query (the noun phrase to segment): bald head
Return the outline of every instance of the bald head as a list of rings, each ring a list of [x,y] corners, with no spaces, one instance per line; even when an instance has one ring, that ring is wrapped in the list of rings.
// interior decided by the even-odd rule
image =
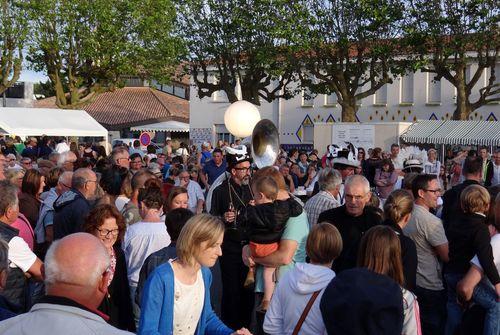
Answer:
[[[45,284],[48,290],[53,289],[57,290],[57,286],[64,285],[78,286],[80,291],[84,294],[95,289],[102,275],[110,265],[110,257],[102,242],[97,238],[90,234],[86,233],[76,233],[67,236],[60,240],[55,241],[48,250],[45,261]]]

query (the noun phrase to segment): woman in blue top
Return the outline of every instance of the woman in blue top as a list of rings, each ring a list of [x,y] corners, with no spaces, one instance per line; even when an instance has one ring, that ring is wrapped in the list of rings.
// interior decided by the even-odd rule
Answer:
[[[189,219],[182,229],[176,244],[177,258],[157,267],[148,278],[143,293],[141,307],[141,314],[138,334],[187,335],[226,335],[235,334],[246,335],[250,333],[247,329],[243,328],[235,332],[224,325],[214,313],[210,304],[210,296],[211,274],[208,268],[214,265],[218,257],[222,255],[221,248],[224,231],[224,224],[217,218],[207,214],[201,214]]]

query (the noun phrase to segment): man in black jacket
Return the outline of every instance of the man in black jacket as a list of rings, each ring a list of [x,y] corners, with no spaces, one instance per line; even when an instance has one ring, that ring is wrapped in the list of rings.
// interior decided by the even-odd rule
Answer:
[[[228,148],[226,157],[230,176],[220,185],[215,188],[212,195],[210,213],[221,218],[226,226],[222,248],[222,256],[220,260],[222,279],[222,306],[221,311],[222,319],[227,326],[236,329],[249,326],[251,313],[253,306],[253,291],[243,287],[248,271],[242,260],[242,250],[244,243],[242,234],[238,227],[238,215],[241,209],[247,206],[253,198],[249,185],[250,179],[250,159],[245,146],[234,148]]]
[[[54,240],[62,238],[73,233],[82,231],[84,220],[91,208],[89,201],[95,197],[95,193],[97,186],[97,179],[96,175],[92,170],[85,168],[81,168],[74,172],[72,179],[72,188],[57,198],[54,204],[55,213],[53,222],[54,232]]]
[[[365,232],[372,227],[381,223],[382,219],[373,207],[367,206],[371,196],[369,181],[364,176],[358,175],[354,175],[347,178],[345,184],[345,205],[328,210],[320,214],[317,223],[328,222],[334,225],[339,231],[342,237],[343,243],[343,249],[340,255],[333,263],[333,270],[337,272],[355,267],[360,239]]]
[[[462,183],[455,186],[451,189],[445,192],[442,197],[443,203],[441,218],[445,229],[456,220],[458,215],[462,212],[460,205],[460,195],[465,188],[470,185],[477,185],[481,182],[482,161],[482,157],[467,157],[464,163],[463,174],[465,179]]]

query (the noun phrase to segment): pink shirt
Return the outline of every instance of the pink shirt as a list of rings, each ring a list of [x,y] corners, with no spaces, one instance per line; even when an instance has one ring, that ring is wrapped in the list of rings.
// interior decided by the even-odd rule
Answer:
[[[11,226],[19,230],[19,237],[20,237],[28,244],[29,248],[33,251],[34,245],[34,232],[28,220],[23,214],[19,213],[19,215],[17,219]]]

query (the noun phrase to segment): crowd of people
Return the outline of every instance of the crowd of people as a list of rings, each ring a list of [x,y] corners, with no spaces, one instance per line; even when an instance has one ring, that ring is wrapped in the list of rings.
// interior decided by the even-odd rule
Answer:
[[[488,148],[457,148],[448,150],[440,162],[435,148],[425,150],[393,144],[386,152],[379,148],[356,148],[352,144],[328,146],[326,152],[281,151],[274,165],[257,169],[246,146],[239,143],[203,143],[200,149],[167,140],[163,149],[118,144],[107,155],[105,146],[90,142],[81,144],[61,138],[29,138],[24,143],[18,138],[0,138],[0,321],[0,334],[213,334],[471,334],[500,335],[500,148],[491,153]]]

